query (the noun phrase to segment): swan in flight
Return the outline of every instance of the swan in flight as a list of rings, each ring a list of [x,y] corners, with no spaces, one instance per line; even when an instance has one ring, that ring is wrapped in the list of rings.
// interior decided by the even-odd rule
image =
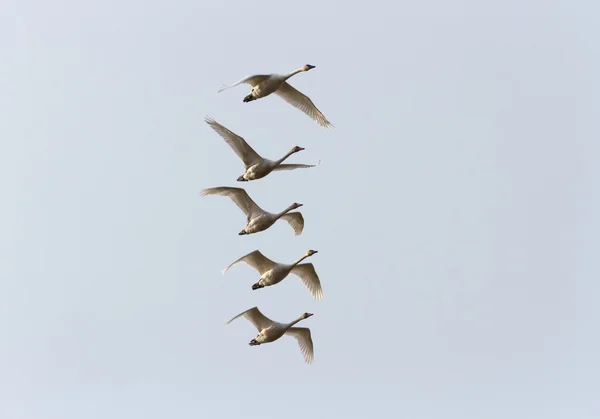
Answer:
[[[234,320],[242,316],[253,324],[259,332],[257,336],[249,342],[250,347],[276,341],[284,335],[290,336],[296,339],[298,343],[306,363],[312,363],[314,357],[313,352],[313,344],[310,329],[302,327],[292,327],[297,323],[313,315],[310,313],[305,313],[295,320],[289,323],[281,323],[273,321],[262,314],[256,306],[239,314],[226,323],[227,326]]]
[[[312,263],[300,263],[305,259],[319,252],[315,250],[307,250],[306,254],[291,264],[287,264],[277,263],[264,256],[259,250],[256,250],[238,259],[222,270],[223,274],[234,265],[240,262],[244,262],[259,272],[261,274],[259,281],[252,285],[252,289],[254,290],[274,285],[280,282],[284,279],[291,273],[298,276],[314,298],[318,300],[323,299],[323,294],[319,278]]]
[[[225,196],[229,197],[247,216],[247,225],[238,235],[246,235],[260,232],[269,228],[280,218],[288,222],[293,229],[296,235],[301,235],[304,225],[304,218],[300,212],[289,212],[304,205],[302,204],[294,203],[280,213],[273,214],[265,211],[258,206],[250,197],[244,189],[232,187],[216,187],[207,189],[201,191],[202,196],[210,195]]]
[[[231,85],[222,87],[218,92],[220,92],[244,83],[252,86],[251,92],[243,100],[243,102],[250,102],[267,96],[274,93],[291,105],[303,112],[320,125],[326,128],[333,128],[333,126],[319,110],[314,104],[311,99],[290,85],[286,80],[298,73],[308,71],[316,67],[308,64],[287,74],[282,75],[276,74],[270,74],[252,75],[244,78]]]
[[[219,134],[240,158],[243,162],[245,166],[245,173],[238,177],[236,181],[249,181],[263,178],[273,171],[287,170],[291,170],[299,168],[308,168],[317,166],[320,162],[316,165],[296,164],[282,164],[283,161],[293,154],[305,150],[302,147],[296,146],[280,159],[274,161],[261,157],[244,139],[223,126],[210,117],[206,117],[205,122]]]

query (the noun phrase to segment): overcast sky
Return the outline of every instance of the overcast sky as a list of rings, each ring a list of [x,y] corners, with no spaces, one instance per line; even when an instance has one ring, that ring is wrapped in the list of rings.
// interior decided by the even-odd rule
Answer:
[[[591,419],[600,417],[599,400],[598,261],[600,225],[598,97],[600,4],[592,1],[402,1],[339,2],[106,0],[102,1],[7,1],[0,17],[0,185],[3,195],[0,222],[0,417],[10,419],[306,418],[515,419]],[[254,73],[286,73],[306,63],[317,68],[293,77],[290,83],[309,96],[336,128],[328,131],[276,96],[245,104],[246,85],[217,94],[219,88]],[[222,276],[220,270],[255,248],[277,262],[292,262],[309,249],[320,250],[311,259],[321,279],[325,299],[316,302],[295,276],[271,288],[251,291],[258,273],[241,263]],[[307,148],[288,162],[321,163],[317,168],[275,173],[257,182],[236,183],[244,168],[239,158],[202,119],[208,115],[246,139],[263,156],[276,159],[296,145]],[[253,236],[236,235],[245,225],[245,215],[227,198],[198,195],[203,188],[242,185],[263,209],[276,213],[294,202],[304,203],[305,232],[297,238],[285,222]],[[315,363],[305,364],[295,341],[287,336],[272,344],[250,347],[257,330],[243,318],[225,327],[230,318],[254,305],[274,320],[288,322],[306,311],[316,314],[301,324],[312,329]]]

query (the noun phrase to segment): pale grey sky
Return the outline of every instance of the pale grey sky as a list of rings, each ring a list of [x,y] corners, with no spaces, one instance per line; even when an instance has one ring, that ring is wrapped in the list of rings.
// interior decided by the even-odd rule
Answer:
[[[600,5],[591,1],[320,2],[244,1],[7,1],[0,19],[0,116],[0,184],[4,197],[0,210],[0,417],[9,419],[302,418],[306,417],[456,419],[590,419],[599,417],[598,307],[599,161],[598,97]],[[252,73],[288,72],[308,62],[317,68],[290,81],[310,97],[337,128],[329,132],[275,96],[244,104],[247,85],[216,94],[219,88]],[[277,261],[292,261],[311,247],[320,251],[312,259],[323,283],[325,299],[315,302],[294,277],[272,288],[251,291],[257,273],[240,264],[223,277],[219,270],[255,248]],[[244,171],[240,160],[202,120],[207,114],[243,137],[267,157],[278,157],[296,144],[307,148],[289,161],[311,163],[323,160],[318,168],[278,173],[247,185],[234,181]],[[304,203],[305,231],[297,238],[285,223],[254,236],[237,236],[246,219],[228,198],[198,196],[203,187],[242,185],[264,209],[277,211],[294,202]],[[256,329],[243,319],[223,327],[232,316],[255,305],[274,320],[288,321],[307,311],[316,314],[304,322],[314,335],[315,363],[306,365],[294,340],[288,338],[260,347],[247,346]]]

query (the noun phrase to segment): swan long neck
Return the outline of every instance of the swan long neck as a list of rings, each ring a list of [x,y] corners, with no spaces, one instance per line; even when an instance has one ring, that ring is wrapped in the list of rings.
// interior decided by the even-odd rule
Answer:
[[[304,255],[293,263],[291,266],[294,267],[296,266],[309,256],[310,255],[306,254]]]
[[[285,155],[281,158],[275,161],[275,165],[278,166],[289,157],[296,152],[292,149]]]
[[[285,76],[285,80],[286,80],[298,73],[305,71],[303,66],[300,68],[295,70],[291,72]]]
[[[305,319],[303,318],[305,317],[301,316],[300,317],[293,321],[288,324],[287,327],[288,329],[292,327],[299,322]]]
[[[286,214],[295,208],[293,204],[292,204],[283,211],[277,214],[277,218],[279,218]]]

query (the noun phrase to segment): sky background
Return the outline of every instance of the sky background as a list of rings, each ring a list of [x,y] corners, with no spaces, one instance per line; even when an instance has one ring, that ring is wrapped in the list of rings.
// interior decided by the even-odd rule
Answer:
[[[600,203],[599,136],[600,4],[594,1],[443,1],[295,2],[108,0],[100,2],[8,0],[0,17],[0,191],[0,417],[9,419],[394,417],[415,419],[600,418],[600,374],[598,326]],[[217,93],[220,87],[255,73],[286,73],[308,63],[317,68],[293,77],[289,82],[310,97],[336,128],[327,131],[276,96],[243,104],[248,85]],[[315,302],[297,278],[290,277],[275,287],[251,291],[258,274],[241,263],[222,276],[219,270],[255,248],[277,262],[291,262],[311,248],[320,252],[311,258],[322,281],[325,299]],[[275,173],[260,181],[237,184],[243,163],[202,119],[208,115],[246,139],[263,156],[276,159],[296,145],[307,148],[288,162],[321,163],[317,168]],[[243,213],[227,198],[199,196],[202,188],[242,185],[263,209],[276,213],[294,202],[304,203],[305,232],[297,238],[285,222],[255,236],[237,236],[246,223]],[[294,339],[285,337],[271,345],[248,347],[257,330],[243,318],[224,328],[226,320],[255,305],[273,320],[290,321],[306,311],[316,314],[301,324],[312,329],[316,362],[306,365]]]

